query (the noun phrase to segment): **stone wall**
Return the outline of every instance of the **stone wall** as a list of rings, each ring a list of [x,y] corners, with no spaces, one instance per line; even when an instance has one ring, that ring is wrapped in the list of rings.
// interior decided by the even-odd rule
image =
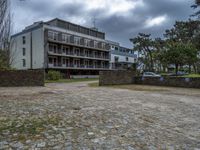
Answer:
[[[200,78],[192,78],[176,77],[135,77],[134,85],[135,84],[149,85],[164,86],[180,87],[191,88],[200,88]]]
[[[115,85],[128,84],[132,84],[134,82],[134,78],[135,72],[131,71],[119,70],[115,70],[117,71],[100,71],[99,78],[99,84],[100,86],[107,85]]]
[[[0,71],[0,87],[7,87],[24,86],[44,86],[45,80],[44,74],[44,70],[17,70],[15,71]]]
[[[140,76],[140,77],[134,75],[136,74],[132,71],[126,71],[122,70],[120,71],[101,71],[100,73],[99,80],[99,84],[100,86],[109,85],[113,85],[132,84],[148,85],[163,86],[180,87],[191,88],[200,88],[200,78],[193,78],[175,77],[144,77]]]

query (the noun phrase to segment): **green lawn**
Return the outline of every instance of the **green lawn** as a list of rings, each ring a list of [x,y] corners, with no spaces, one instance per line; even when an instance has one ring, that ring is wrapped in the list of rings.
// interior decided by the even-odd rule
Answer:
[[[200,74],[191,74],[187,75],[183,76],[183,77],[196,78],[200,78]]]
[[[54,81],[52,80],[46,80],[45,83],[69,83],[78,82],[91,81],[97,81],[100,79],[96,78],[85,78],[81,79],[62,79]]]
[[[200,74],[188,74],[190,75],[179,76],[177,77],[182,77],[195,78],[200,78]],[[159,73],[164,76],[168,75],[168,73]]]
[[[91,87],[99,87],[99,82],[96,82],[92,83],[87,84]]]

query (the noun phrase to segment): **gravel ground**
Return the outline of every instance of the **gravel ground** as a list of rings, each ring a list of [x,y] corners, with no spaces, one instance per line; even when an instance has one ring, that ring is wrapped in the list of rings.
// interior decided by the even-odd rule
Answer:
[[[7,88],[0,88],[0,149],[36,149],[79,150],[158,150],[174,150],[178,149],[193,150],[200,150],[200,90],[196,89],[168,88],[164,88],[149,86],[140,86],[132,85],[132,86],[109,88],[111,87],[89,87],[87,82],[75,83],[61,84],[55,83],[47,84],[46,87],[29,87]]]

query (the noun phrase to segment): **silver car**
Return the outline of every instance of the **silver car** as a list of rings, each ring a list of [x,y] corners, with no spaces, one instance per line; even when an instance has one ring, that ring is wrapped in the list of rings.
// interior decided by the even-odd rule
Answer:
[[[153,72],[144,72],[143,75],[143,77],[160,77],[162,76]]]

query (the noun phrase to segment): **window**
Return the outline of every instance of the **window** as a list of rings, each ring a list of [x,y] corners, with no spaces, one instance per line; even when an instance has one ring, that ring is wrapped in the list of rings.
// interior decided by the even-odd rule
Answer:
[[[130,58],[126,57],[126,61],[129,61],[129,59]]]
[[[86,39],[85,40],[85,46],[90,46],[90,40]]]
[[[80,38],[79,37],[75,37],[74,40],[75,44],[79,45],[80,43]]]
[[[75,48],[74,51],[75,56],[76,55],[80,55],[80,49],[79,48]]]
[[[90,35],[96,37],[97,36],[97,32],[96,31],[90,30]]]
[[[57,53],[57,48],[58,50],[57,45],[53,44],[50,44],[49,47],[49,51],[52,52]]]
[[[48,31],[48,38],[53,39],[53,32],[52,31]]]
[[[24,59],[22,59],[23,67],[26,67],[26,60]]]
[[[118,51],[118,47],[114,47],[116,48],[114,49]]]
[[[24,36],[23,35],[22,40],[23,44],[26,44],[26,37]]]
[[[66,59],[63,59],[63,64],[66,64]]]
[[[53,38],[54,40],[58,40],[58,33],[55,33],[54,31]]]
[[[69,52],[69,47],[63,46],[62,51],[63,49],[63,53],[68,54]]]
[[[62,34],[62,41],[67,42],[71,41],[70,40],[70,35],[64,34]]]
[[[69,24],[69,29],[76,32],[78,31],[78,26],[77,25]]]
[[[57,32],[49,31],[48,32],[48,38],[55,40],[59,39],[58,38],[58,33]]]
[[[102,44],[102,48],[105,49],[105,45],[107,44],[103,43]]]
[[[115,56],[114,58],[116,63],[117,62],[119,61],[119,57]]]
[[[88,29],[83,27],[80,27],[80,32],[84,34],[88,34]]]
[[[50,56],[49,60],[49,64],[52,64],[53,62],[53,60]]]
[[[96,41],[94,41],[94,45],[96,49],[98,46],[98,42]]]
[[[23,48],[23,53],[22,51],[24,57],[26,54],[26,50],[27,49]]]

